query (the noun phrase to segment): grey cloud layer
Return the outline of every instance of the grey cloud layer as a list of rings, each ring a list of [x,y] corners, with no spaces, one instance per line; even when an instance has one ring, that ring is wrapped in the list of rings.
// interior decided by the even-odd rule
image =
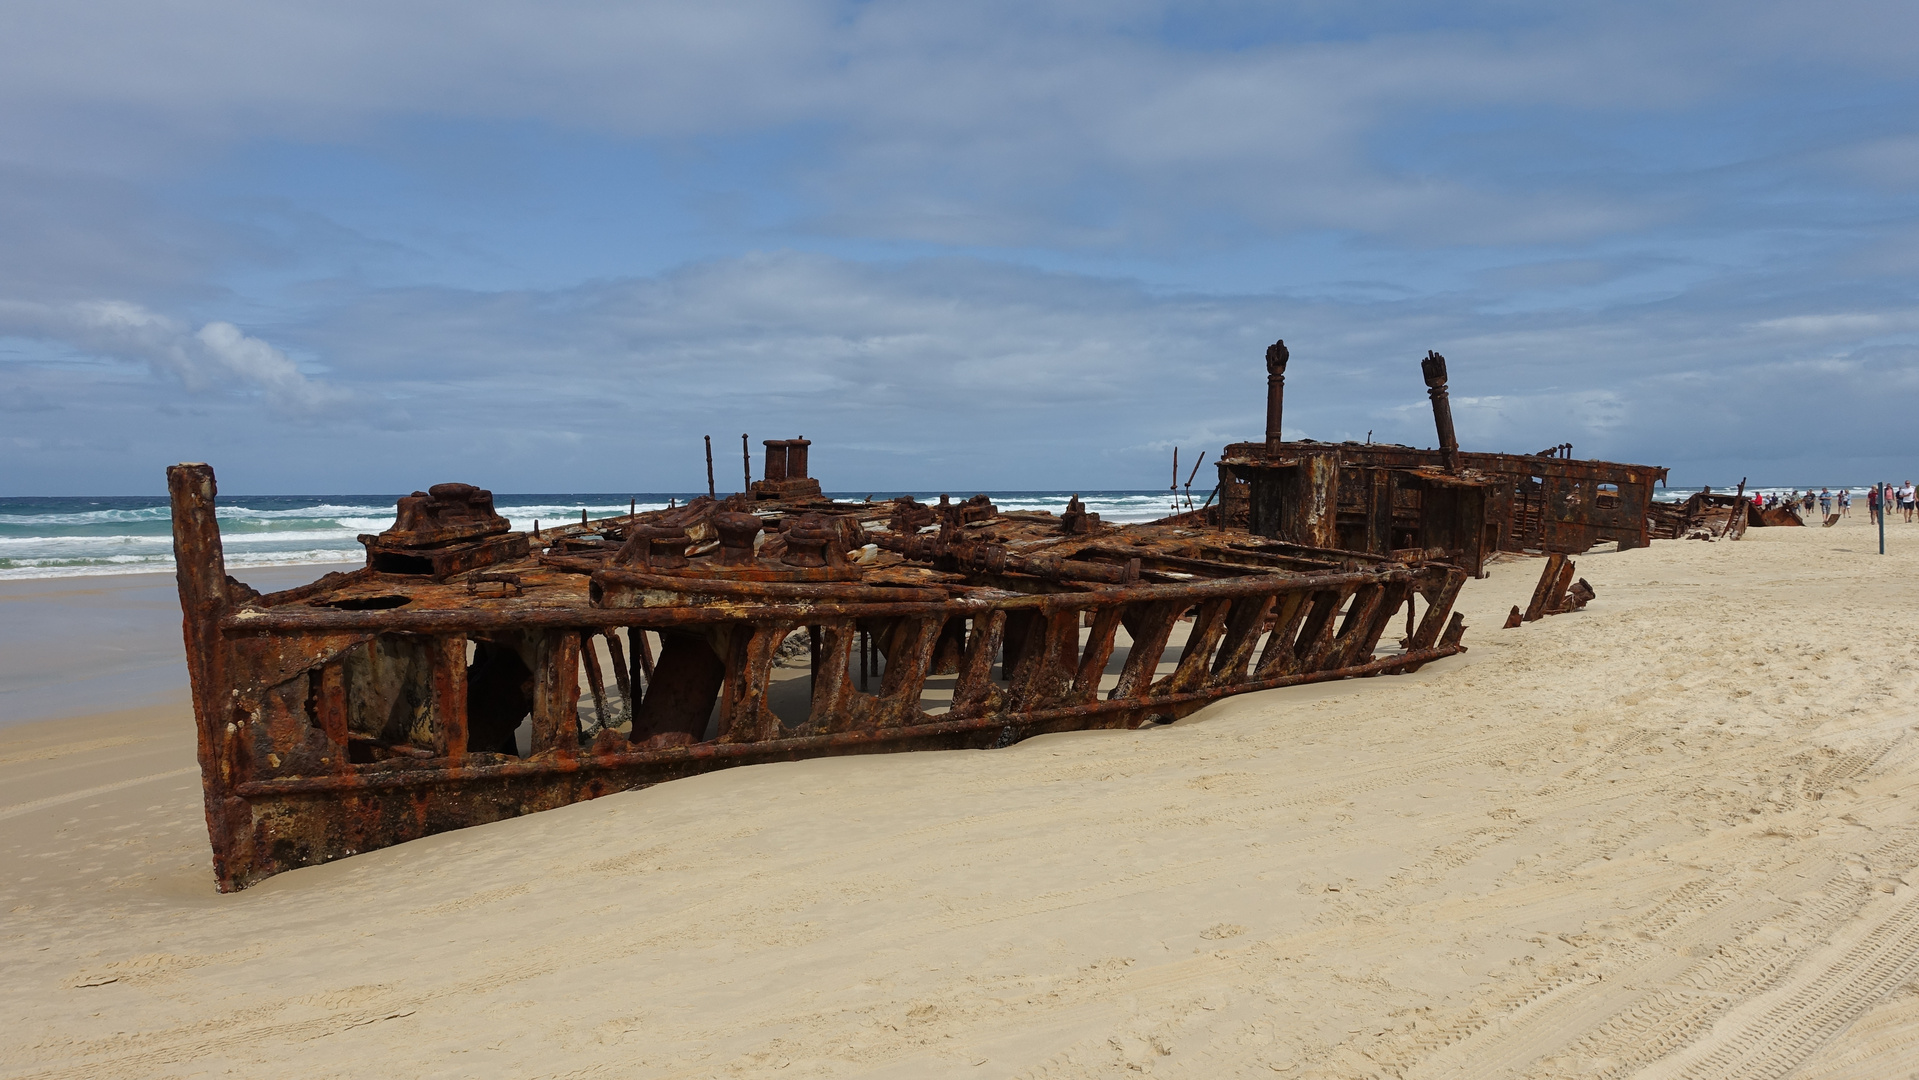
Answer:
[[[861,235],[966,244],[1162,245],[1219,211],[1264,228],[1331,228],[1434,242],[1523,243],[1591,238],[1647,224],[1648,208],[1562,177],[1515,185],[1384,167],[1369,140],[1390,117],[1491,107],[1657,115],[1765,90],[1785,63],[1841,81],[1889,71],[1908,79],[1915,18],[1908,4],[1804,4],[1603,6],[1546,19],[1501,6],[1410,9],[1407,21],[1438,26],[1358,35],[1338,31],[1212,50],[1168,45],[1153,34],[1180,6],[1119,5],[741,3],[714,9],[678,4],[203,4],[190,10],[139,4],[44,6],[12,13],[0,56],[0,143],[39,162],[82,169],[132,153],[136,168],[171,167],[235,138],[343,139],[398,116],[528,119],[620,137],[703,138],[807,126],[832,147],[795,167],[823,222]],[[1096,223],[1070,220],[1077,188],[1119,187],[1120,208]]]
[[[260,490],[311,453],[316,491],[328,473],[370,478],[364,486],[398,490],[458,475],[505,489],[681,490],[700,484],[699,435],[816,438],[820,473],[843,487],[1152,486],[1172,445],[1207,450],[1260,431],[1263,344],[1282,334],[1294,348],[1287,417],[1292,434],[1431,442],[1417,359],[1430,346],[1451,356],[1462,438],[1469,446],[1522,451],[1571,440],[1581,454],[1675,464],[1684,480],[1723,482],[1768,465],[1815,473],[1768,480],[1833,483],[1892,466],[1907,449],[1899,410],[1919,389],[1909,331],[1919,324],[1919,305],[1784,315],[1722,296],[1711,310],[1678,303],[1590,314],[1473,315],[1457,305],[1423,300],[1365,304],[1250,296],[1154,295],[1133,284],[955,260],[881,266],[786,253],[704,264],[662,278],[612,282],[558,293],[480,294],[431,289],[369,294],[314,321],[269,334],[281,347],[330,357],[325,382],[301,381],[302,394],[350,394],[380,410],[347,410],[326,429],[288,430],[270,404],[294,376],[278,350],[233,331],[164,326],[162,351],[199,342],[191,362],[247,380],[262,392],[247,399],[189,382],[159,396],[180,413],[169,423],[126,422],[151,462],[169,453],[224,462],[234,490]],[[18,390],[109,417],[141,411],[155,392],[40,366]],[[139,316],[92,314],[86,333],[140,334],[98,346],[130,356],[155,355]],[[71,419],[47,412],[18,428],[57,471]],[[1787,433],[1817,432],[1822,452],[1786,454]],[[245,448],[271,440],[280,460],[260,460]]]

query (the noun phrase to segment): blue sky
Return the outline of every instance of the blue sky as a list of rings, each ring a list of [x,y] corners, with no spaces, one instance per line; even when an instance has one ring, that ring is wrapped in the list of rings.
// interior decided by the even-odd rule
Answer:
[[[1895,4],[1330,4],[468,3],[14,5],[0,37],[0,495],[158,492],[166,463],[207,459],[233,492],[395,491],[456,479],[510,491],[687,489],[703,480],[699,438],[808,436],[828,488],[1153,487],[1170,457],[1260,434],[1263,345],[1289,341],[1288,434],[1431,442],[1417,360],[1430,347],[1449,356],[1461,438],[1467,448],[1524,452],[1570,440],[1578,454],[1673,466],[1675,483],[1832,484],[1919,475],[1919,7]]]

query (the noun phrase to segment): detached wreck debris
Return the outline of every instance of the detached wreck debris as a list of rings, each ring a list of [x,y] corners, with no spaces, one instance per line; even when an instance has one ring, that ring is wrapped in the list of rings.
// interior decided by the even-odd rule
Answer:
[[[1714,493],[1709,486],[1691,495],[1682,503],[1655,503],[1651,509],[1649,526],[1655,538],[1668,539],[1739,540],[1747,529],[1757,527],[1803,527],[1805,523],[1797,510],[1783,505],[1762,509],[1744,494],[1745,482],[1743,478],[1734,493]]]
[[[227,576],[214,512],[215,474],[203,463],[168,469],[178,578],[216,883],[230,892],[284,870],[728,766],[828,755],[1003,746],[1044,731],[1127,727],[1183,715],[1226,695],[1316,681],[1403,672],[1462,650],[1463,619],[1450,609],[1468,571],[1432,557],[1326,550],[1174,522],[1112,527],[1074,501],[1067,514],[1001,512],[982,495],[959,503],[831,502],[807,472],[807,442],[767,441],[767,475],[741,495],[525,534],[511,531],[484,489],[449,483],[402,498],[394,528],[364,540],[368,566],[266,596]],[[808,643],[807,687],[774,677],[780,647],[800,629]],[[1409,631],[1396,648],[1379,644],[1403,606]],[[1161,672],[1169,641],[1186,618],[1188,637]]]
[[[1574,580],[1575,564],[1562,553],[1553,553],[1547,557],[1538,583],[1528,606],[1523,612],[1518,606],[1513,607],[1503,628],[1512,629],[1547,616],[1581,609],[1596,596],[1596,591],[1582,578]]]

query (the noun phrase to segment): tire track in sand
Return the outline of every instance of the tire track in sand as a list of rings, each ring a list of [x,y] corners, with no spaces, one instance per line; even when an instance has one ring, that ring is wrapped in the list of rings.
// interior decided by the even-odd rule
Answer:
[[[1786,1076],[1809,1059],[1815,1052],[1896,989],[1919,974],[1919,892],[1909,888],[1868,908],[1850,943],[1834,946],[1787,976],[1779,986],[1733,1011],[1685,1053],[1646,1072],[1647,1080],[1770,1080]]]

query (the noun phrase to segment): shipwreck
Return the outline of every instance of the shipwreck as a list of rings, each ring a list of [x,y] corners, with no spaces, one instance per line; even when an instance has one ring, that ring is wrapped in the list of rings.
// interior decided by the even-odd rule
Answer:
[[[1430,351],[1422,364],[1438,447],[1282,439],[1285,343],[1269,348],[1266,440],[1229,445],[1219,460],[1219,502],[1143,525],[1110,525],[1073,499],[1062,514],[1000,510],[988,498],[836,502],[810,474],[808,439],[766,439],[761,480],[745,459],[740,493],[717,495],[708,440],[708,494],[684,505],[520,533],[498,514],[486,489],[447,483],[399,499],[392,528],[363,538],[366,566],[265,596],[227,575],[215,515],[215,475],[204,463],[169,468],[175,552],[216,884],[232,891],[279,872],[425,836],[736,765],[830,755],[1006,746],[1040,732],[1137,726],[1182,717],[1219,697],[1303,683],[1405,672],[1465,649],[1455,597],[1496,551],[1550,555],[1525,621],[1582,607],[1594,594],[1565,558],[1605,540],[1633,548],[1668,530],[1650,496],[1665,468],[1573,459],[1566,443],[1534,455],[1461,452],[1454,435],[1444,358]],[[1698,499],[1691,513],[1739,518],[1716,500]]]
[[[767,441],[763,478],[729,497],[532,532],[513,531],[483,488],[447,483],[400,499],[393,528],[365,538],[366,566],[265,596],[227,575],[215,514],[215,475],[204,463],[168,469],[178,580],[216,885],[230,892],[280,872],[426,836],[726,767],[826,755],[1005,746],[1040,732],[1136,726],[1179,717],[1227,695],[1317,681],[1405,672],[1462,650],[1463,621],[1451,606],[1469,571],[1438,557],[1319,547],[1179,521],[1114,527],[1073,502],[1064,514],[1003,512],[982,495],[962,502],[834,502],[808,473],[806,439]],[[797,645],[804,672],[781,666]]]

